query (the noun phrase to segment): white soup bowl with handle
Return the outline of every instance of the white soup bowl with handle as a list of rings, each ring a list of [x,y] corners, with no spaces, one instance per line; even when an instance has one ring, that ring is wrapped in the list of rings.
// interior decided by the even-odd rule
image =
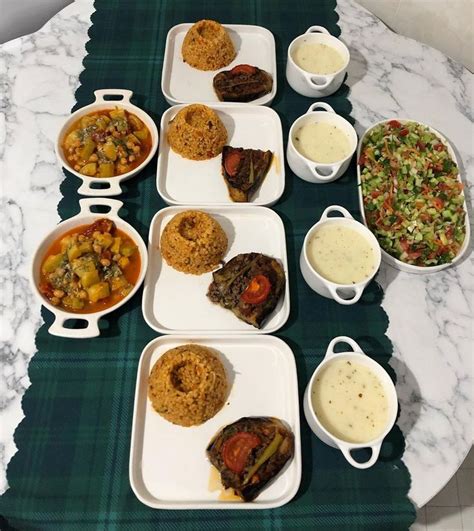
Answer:
[[[323,360],[316,368],[306,388],[303,400],[304,413],[307,421],[314,434],[324,443],[341,451],[348,462],[356,468],[365,469],[374,465],[378,458],[384,438],[388,435],[396,421],[398,406],[396,390],[393,382],[389,375],[381,365],[365,354],[360,346],[352,338],[345,336],[338,336],[330,342]],[[323,426],[314,409],[311,396],[318,377],[325,368],[336,360],[349,361],[367,367],[377,378],[381,384],[387,398],[388,412],[383,432],[377,438],[361,443],[355,443],[342,440],[331,433]],[[371,457],[365,462],[355,461],[350,452],[368,447],[371,451]],[[337,353],[333,350],[339,342],[349,345],[352,350]]]
[[[313,225],[306,235],[300,255],[300,269],[304,279],[311,289],[324,297],[333,299],[340,304],[345,305],[351,305],[358,302],[363,293],[365,288],[375,276],[380,266],[381,260],[381,254],[380,247],[377,240],[370,230],[364,225],[355,220],[345,208],[337,205],[333,205],[326,208],[317,223]],[[371,276],[358,283],[348,284],[338,284],[327,279],[317,272],[310,262],[308,250],[309,242],[316,231],[322,226],[328,224],[348,227],[362,235],[371,245],[374,253],[374,268]],[[340,213],[344,217],[330,217],[329,215],[334,212]]]
[[[297,37],[291,42],[288,51],[286,71],[286,77],[289,84],[296,92],[304,96],[315,98],[325,97],[330,95],[337,91],[343,82],[350,60],[350,53],[347,47],[342,41],[330,34],[328,30],[321,26],[313,25],[304,34]],[[329,74],[318,74],[306,71],[297,64],[294,59],[295,50],[304,43],[317,44],[321,44],[326,45],[336,50],[341,56],[343,60],[343,66],[338,70]]]
[[[346,171],[350,163],[351,159],[357,148],[357,135],[355,130],[351,124],[341,116],[337,114],[329,104],[322,102],[315,102],[309,107],[307,112],[298,118],[292,125],[290,129],[287,146],[287,161],[292,171],[300,178],[311,183],[322,184],[334,181],[342,176]],[[306,157],[296,148],[295,138],[302,127],[308,124],[322,122],[327,123],[336,127],[344,133],[348,141],[349,149],[347,155],[343,159],[330,163],[325,163],[317,162]]]

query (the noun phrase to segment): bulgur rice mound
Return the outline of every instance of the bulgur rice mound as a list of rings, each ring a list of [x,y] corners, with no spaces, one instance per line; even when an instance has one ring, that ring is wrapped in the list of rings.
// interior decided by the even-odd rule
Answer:
[[[168,265],[181,272],[198,275],[212,271],[220,265],[227,250],[228,240],[226,234],[218,222],[205,212],[189,210],[177,214],[169,221],[162,233],[160,243],[161,253]]]
[[[183,60],[191,66],[198,69],[207,71],[220,69],[230,64],[236,56],[236,52],[233,44],[227,32],[221,24],[212,20],[200,20],[191,27],[186,34],[181,49]]]
[[[167,134],[168,143],[173,150],[180,155],[185,158],[193,160],[204,160],[212,158],[218,155],[222,152],[224,146],[227,142],[227,132],[224,125],[215,111],[207,106],[199,104],[192,104],[181,109],[174,118],[170,121]]]
[[[211,418],[223,407],[228,393],[228,385],[224,367],[217,355],[209,348],[194,344],[186,344],[167,351],[157,360],[150,373],[148,384],[148,395],[154,409],[163,417],[170,422],[183,426],[199,425]]]

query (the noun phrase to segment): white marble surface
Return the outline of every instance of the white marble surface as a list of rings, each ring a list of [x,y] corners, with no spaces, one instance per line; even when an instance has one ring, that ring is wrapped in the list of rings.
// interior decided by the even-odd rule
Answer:
[[[64,176],[55,161],[53,143],[58,127],[73,105],[92,11],[92,0],[76,0],[35,34],[15,40],[0,47],[1,109],[0,121],[1,189],[0,231],[1,235],[0,282],[2,289],[0,327],[0,493],[8,488],[5,470],[15,450],[13,432],[22,417],[21,398],[29,383],[27,372],[28,363],[35,351],[34,335],[41,323],[40,308],[28,286],[29,263],[39,236],[47,233],[58,221],[56,207],[60,198],[59,185]],[[412,276],[383,265],[378,278],[385,291],[384,307],[390,319],[389,336],[395,348],[392,364],[398,376],[397,387],[401,404],[400,425],[406,436],[407,447],[404,459],[412,475],[411,499],[421,507],[442,488],[460,465],[472,442],[472,324],[473,282],[472,256],[453,269],[431,276]],[[342,37],[352,51],[348,81],[356,126],[359,133],[375,121],[395,116],[409,117],[429,123],[444,132],[457,148],[465,181],[470,178],[468,194],[472,194],[474,158],[472,152],[473,129],[472,108],[473,75],[438,52],[409,39],[396,35],[352,0],[339,0],[338,7]]]

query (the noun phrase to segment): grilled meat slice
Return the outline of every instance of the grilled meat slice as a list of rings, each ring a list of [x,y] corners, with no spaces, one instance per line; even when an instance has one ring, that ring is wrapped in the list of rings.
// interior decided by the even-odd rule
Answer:
[[[232,488],[245,501],[253,501],[273,478],[277,476],[286,464],[294,455],[294,435],[279,419],[270,417],[244,417],[224,428],[212,439],[207,449],[207,454],[211,462],[219,471],[221,475],[221,482],[225,488]]]
[[[222,153],[222,173],[228,188],[231,199],[235,202],[245,202],[250,200],[252,196],[260,186],[264,179],[270,167],[272,160],[274,154],[270,151],[266,151],[250,149],[246,149],[239,147],[224,146]]]
[[[213,87],[220,101],[237,102],[250,102],[270,92],[273,86],[273,81],[271,75],[264,71],[254,66],[244,64],[236,66],[230,70],[220,72],[213,78]]]
[[[260,329],[267,316],[273,312],[284,290],[285,282],[285,275],[281,264],[275,259],[259,253],[245,253],[236,256],[220,269],[213,273],[213,281],[209,286],[207,295],[212,302],[219,304],[225,308],[230,310],[240,319]],[[261,277],[266,277],[263,283]]]

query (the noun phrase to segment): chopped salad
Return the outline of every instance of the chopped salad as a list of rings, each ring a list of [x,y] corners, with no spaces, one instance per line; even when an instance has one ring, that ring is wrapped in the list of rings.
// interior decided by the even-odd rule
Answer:
[[[365,214],[368,226],[386,252],[405,263],[418,266],[434,266],[451,262],[458,254],[465,238],[465,218],[463,186],[458,177],[459,171],[440,138],[426,127],[416,122],[400,122],[395,119],[374,127],[365,137],[358,162],[361,170],[361,183]]]

